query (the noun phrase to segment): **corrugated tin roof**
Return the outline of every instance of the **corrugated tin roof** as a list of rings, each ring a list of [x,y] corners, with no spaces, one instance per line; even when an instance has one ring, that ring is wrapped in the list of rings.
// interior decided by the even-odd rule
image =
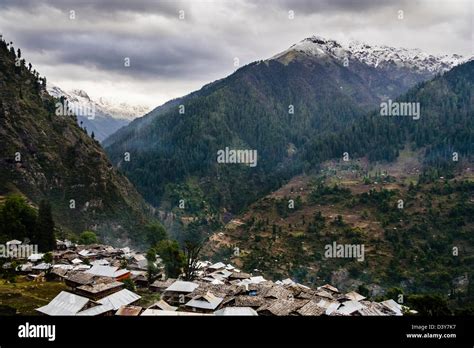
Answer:
[[[99,265],[106,266],[110,264],[106,259],[98,259],[100,260],[95,260],[91,262],[90,261],[90,265],[95,266],[95,265]]]
[[[73,294],[65,291],[61,291],[50,303],[35,310],[51,316],[58,315],[70,316],[74,315],[82,309],[89,301],[89,299],[84,297]]]
[[[115,310],[119,309],[120,307],[124,305],[128,305],[140,299],[142,297],[141,296],[130,291],[126,289],[124,289],[105,297],[98,301],[99,303],[104,304],[110,303]]]
[[[342,304],[342,306],[336,311],[340,314],[345,315],[349,315],[357,311],[366,307],[359,302],[355,301],[347,301]]]
[[[22,241],[16,240],[15,239],[13,240],[7,241],[6,244],[7,246],[12,245],[18,245],[22,244]]]
[[[218,262],[208,267],[211,269],[214,269],[219,270],[217,269],[225,268],[226,266],[225,264],[221,262]]]
[[[115,310],[114,309],[110,304],[101,304],[87,309],[78,313],[77,312],[77,316],[94,316],[102,314],[111,311]]]
[[[85,273],[92,274],[100,276],[111,277],[115,278],[125,274],[131,272],[125,269],[118,269],[118,267],[107,266],[103,265],[94,265],[94,266],[85,272]]]
[[[42,259],[44,255],[45,254],[39,253],[35,253],[37,254],[31,254],[28,258],[29,261],[37,261]]]
[[[52,267],[52,265],[48,263],[41,263],[37,265],[32,267],[33,270],[46,270]]]
[[[195,289],[199,287],[199,285],[193,282],[183,281],[176,281],[167,288],[166,287],[165,291],[174,292],[181,292],[190,293],[194,291]]]
[[[219,305],[223,300],[223,298],[217,297],[208,291],[205,295],[199,295],[195,297],[184,305],[191,307],[210,310],[213,310],[219,306]]]
[[[221,309],[214,312],[215,315],[230,316],[258,316],[258,314],[255,310],[250,307],[227,307],[222,309]]]
[[[402,309],[401,305],[396,302],[392,299],[390,299],[380,302],[380,304],[381,304],[390,310],[396,314],[394,315],[402,315]]]
[[[194,312],[186,312],[170,311],[151,309],[147,309],[140,315],[145,316],[206,316],[213,315],[215,314],[210,314]]]
[[[338,302],[334,302],[330,303],[326,309],[325,315],[331,315],[332,313],[337,311],[337,310],[340,305]]]

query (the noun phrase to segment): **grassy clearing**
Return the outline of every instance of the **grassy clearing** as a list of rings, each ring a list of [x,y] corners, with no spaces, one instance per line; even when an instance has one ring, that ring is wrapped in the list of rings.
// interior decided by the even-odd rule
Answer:
[[[156,292],[154,292],[148,289],[137,289],[137,293],[142,297],[139,301],[137,305],[145,308],[150,306],[160,300],[160,294]]]
[[[34,310],[37,308],[47,304],[60,292],[67,289],[66,285],[62,282],[54,281],[37,283],[29,280],[23,276],[19,276],[15,283],[8,283],[4,280],[0,280],[0,307],[7,306],[7,308],[12,308],[16,310],[16,314],[23,315],[35,315],[39,313]]]

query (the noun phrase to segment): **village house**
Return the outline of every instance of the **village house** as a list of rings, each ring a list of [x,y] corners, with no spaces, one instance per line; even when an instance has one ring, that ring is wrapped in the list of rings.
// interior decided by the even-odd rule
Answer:
[[[197,288],[199,287],[199,284],[193,282],[183,281],[178,280],[173,283],[168,287],[165,290],[163,294],[163,299],[170,303],[175,304],[179,304],[179,303],[183,304],[186,302],[185,297],[193,292]]]
[[[57,279],[63,280],[73,293],[64,291],[59,294],[48,305],[38,308],[38,312],[49,315],[70,315],[87,316],[108,315],[129,316],[192,316],[201,315],[232,316],[321,316],[375,316],[402,315],[407,308],[392,300],[378,302],[370,301],[355,291],[344,293],[329,283],[312,289],[289,278],[275,281],[267,280],[261,275],[242,272],[230,264],[219,262],[212,264],[208,261],[201,261],[197,263],[199,270],[194,281],[186,281],[179,279],[166,279],[164,273],[159,274],[161,278],[148,285],[148,278],[146,269],[147,261],[144,255],[128,248],[116,249],[109,246],[98,245],[62,247],[54,252],[54,264],[50,265],[42,262],[43,255],[39,254],[16,268],[17,272],[28,274],[33,278],[43,281],[46,271]],[[124,288],[124,279],[130,279],[138,286],[144,287],[161,294],[161,299],[145,309],[137,305],[142,296]],[[64,305],[65,301],[77,301],[75,306]],[[162,267],[159,261],[156,266]]]
[[[82,310],[87,308],[91,306],[92,302],[88,298],[84,297],[64,291],[62,291],[50,302],[45,306],[41,307],[35,310],[41,313],[52,316],[71,316],[75,315]]]
[[[205,313],[212,312],[220,305],[223,300],[221,297],[217,297],[213,294],[211,292],[207,292],[206,294],[193,297],[190,301],[185,304],[185,306],[190,307],[192,311],[197,312],[201,312]]]
[[[176,280],[177,279],[169,278],[165,280],[156,280],[151,284],[150,285],[150,289],[157,292],[163,292],[176,281]]]
[[[139,300],[141,296],[133,292],[126,289],[123,289],[119,291],[105,297],[97,301],[98,303],[113,306],[114,310],[118,310],[122,306],[132,305]]]
[[[161,300],[146,308],[149,309],[153,309],[171,311],[175,311],[179,308],[178,307],[172,306],[163,300]]]
[[[79,286],[75,290],[76,293],[94,300],[98,300],[116,292],[120,290],[124,287],[124,283],[116,281],[109,278],[99,278],[96,280],[94,279],[91,283]]]
[[[121,306],[117,311],[115,314],[115,315],[120,316],[139,316],[143,309],[142,307],[136,306]]]
[[[112,278],[118,281],[120,281],[126,279],[130,277],[130,271],[126,269],[120,269],[117,267],[94,265],[84,273],[100,276]]]

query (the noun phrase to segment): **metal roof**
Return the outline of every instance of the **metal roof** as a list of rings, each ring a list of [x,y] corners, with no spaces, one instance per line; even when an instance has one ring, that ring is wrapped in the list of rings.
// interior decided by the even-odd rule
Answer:
[[[226,264],[225,264],[221,262],[218,262],[214,264],[209,266],[210,269],[221,269],[226,267]]]
[[[363,305],[359,302],[355,301],[347,301],[342,304],[342,306],[336,311],[340,314],[347,315],[349,315],[356,311],[366,308],[367,307]]]
[[[99,315],[115,309],[108,303],[106,304],[101,304],[87,309],[78,313],[77,312],[77,316],[94,316]]]
[[[330,303],[326,309],[325,315],[330,315],[337,310],[340,304],[337,302],[332,302],[334,303]]]
[[[37,261],[42,259],[44,255],[43,253],[37,253],[35,254],[31,254],[28,258],[29,261]]]
[[[175,282],[165,289],[165,291],[174,292],[181,292],[190,293],[194,291],[195,289],[199,287],[199,285],[195,283],[186,281],[175,281]]]
[[[221,309],[214,312],[215,315],[232,316],[258,316],[257,312],[253,309],[250,307],[227,307],[222,309]]]
[[[390,310],[396,314],[394,315],[403,315],[402,313],[402,309],[401,305],[396,302],[392,299],[391,299],[380,302],[380,304],[381,304]]]
[[[193,307],[203,309],[213,310],[219,306],[219,305],[223,300],[223,298],[217,297],[208,291],[205,295],[199,295],[193,298],[193,299],[186,303],[186,306],[191,307]]]
[[[128,305],[140,299],[142,297],[141,296],[130,291],[126,289],[124,289],[105,297],[98,301],[98,302],[102,304],[106,304],[109,303],[116,310],[118,310],[121,306],[126,305]]]
[[[94,265],[93,267],[86,271],[85,272],[85,273],[92,274],[100,276],[111,277],[115,278],[127,273],[129,273],[129,271],[125,269],[118,269],[118,267],[114,267],[102,265]]]
[[[214,314],[209,314],[193,312],[185,312],[171,311],[161,310],[151,309],[147,309],[140,315],[145,316],[205,316],[212,315]]]
[[[42,313],[53,316],[56,315],[70,316],[74,315],[82,309],[89,301],[89,299],[84,297],[73,294],[65,291],[61,291],[50,303],[45,306],[41,307],[36,310]]]
[[[33,270],[46,270],[52,267],[53,266],[49,263],[41,263],[37,265],[32,267]]]
[[[12,245],[18,245],[22,244],[22,241],[17,240],[13,239],[14,240],[7,241],[6,244],[7,246]]]
[[[90,265],[95,266],[95,265],[99,265],[100,267],[100,265],[104,266],[104,265],[106,266],[110,264],[106,259],[98,259],[100,260],[95,260],[91,262],[90,261]]]

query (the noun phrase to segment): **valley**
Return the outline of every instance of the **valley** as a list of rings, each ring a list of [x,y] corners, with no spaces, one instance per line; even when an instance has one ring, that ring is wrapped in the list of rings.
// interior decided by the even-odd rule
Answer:
[[[374,165],[365,160],[358,160],[351,163],[333,160],[324,163],[318,174],[295,177],[281,188],[253,204],[243,213],[235,217],[222,230],[211,237],[207,249],[208,255],[224,256],[247,271],[259,270],[264,274],[277,278],[287,274],[305,284],[327,282],[339,288],[358,291],[363,294],[376,297],[384,294],[392,287],[405,294],[429,292],[437,292],[448,295],[459,292],[466,294],[467,289],[459,286],[458,281],[471,274],[473,255],[472,243],[474,200],[472,163],[464,163],[461,170],[448,179],[440,176],[421,181],[421,154],[416,155],[410,150],[401,151],[399,160],[389,164]],[[325,247],[334,243],[364,246],[365,253],[363,262],[353,258],[341,259],[325,258]],[[458,255],[453,250],[460,250]],[[240,251],[236,257],[235,250]]]

